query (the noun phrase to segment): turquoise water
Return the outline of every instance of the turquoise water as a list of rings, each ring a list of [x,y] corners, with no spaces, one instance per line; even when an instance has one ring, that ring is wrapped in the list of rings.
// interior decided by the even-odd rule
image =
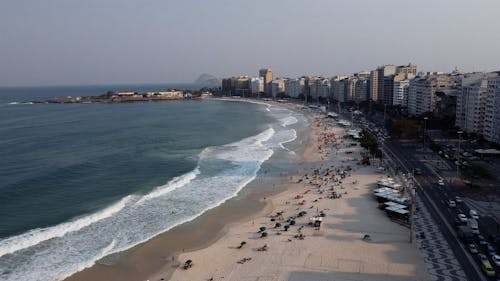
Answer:
[[[92,265],[98,259],[109,254],[127,249],[179,224],[194,218],[234,196],[257,176],[262,165],[273,156],[294,154],[285,146],[296,138],[296,127],[300,125],[301,116],[285,109],[258,104],[214,100],[147,103],[103,104],[0,104],[0,280],[55,280]]]

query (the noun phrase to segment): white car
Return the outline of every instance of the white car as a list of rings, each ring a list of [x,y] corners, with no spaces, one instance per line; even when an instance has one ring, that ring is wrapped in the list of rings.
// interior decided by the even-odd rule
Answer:
[[[473,219],[478,220],[479,220],[479,216],[476,210],[471,209],[469,213],[469,214]]]
[[[457,216],[459,220],[463,223],[466,223],[467,221],[467,216],[465,214],[459,213]]]
[[[461,197],[457,196],[455,198],[456,203],[462,203],[463,201]]]
[[[476,246],[476,245],[471,243],[471,244],[468,245],[469,247],[470,252],[473,254],[478,254],[478,250]]]
[[[498,267],[500,267],[500,256],[498,255],[493,255],[492,258],[493,263]]]
[[[437,183],[438,183],[439,186],[444,186],[445,184],[443,179],[439,179]]]
[[[456,206],[456,204],[454,200],[449,200],[447,201],[448,207],[452,208],[455,208]]]

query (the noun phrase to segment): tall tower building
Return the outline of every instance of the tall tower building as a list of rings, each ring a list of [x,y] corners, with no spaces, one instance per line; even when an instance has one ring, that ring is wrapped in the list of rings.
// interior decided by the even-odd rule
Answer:
[[[381,101],[385,103],[391,100],[392,100],[392,89],[393,85],[387,86],[385,86],[386,82],[390,83],[388,82],[390,81],[386,78],[389,76],[397,74],[396,73],[396,66],[392,65],[385,65],[378,68],[377,69],[377,96],[378,94],[377,100]],[[386,98],[386,90],[388,91],[387,96],[391,95],[390,96],[390,98]]]
[[[267,94],[271,94],[271,83],[273,79],[272,69],[260,69],[259,72],[259,77],[263,77],[264,81],[264,92]]]
[[[376,101],[378,100],[378,71],[376,70],[370,72],[369,99]]]

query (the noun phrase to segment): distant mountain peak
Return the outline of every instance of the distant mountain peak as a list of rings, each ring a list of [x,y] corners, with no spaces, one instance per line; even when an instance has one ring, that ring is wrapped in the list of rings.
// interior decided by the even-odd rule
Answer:
[[[205,73],[203,73],[196,79],[194,83],[199,84],[205,86],[220,86],[221,82],[218,78],[212,75]]]

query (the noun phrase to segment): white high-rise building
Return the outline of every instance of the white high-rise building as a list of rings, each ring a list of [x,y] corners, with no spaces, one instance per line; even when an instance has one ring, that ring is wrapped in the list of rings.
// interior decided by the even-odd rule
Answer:
[[[303,78],[297,78],[295,79],[289,79],[285,81],[285,95],[290,97],[293,98],[298,98],[300,94],[304,94],[305,84],[305,79]]]
[[[468,133],[475,133],[482,134],[483,130],[484,120],[484,116],[486,104],[486,99],[488,94],[487,89],[487,79],[481,79],[476,82],[470,85],[462,88],[461,104],[465,105],[464,109],[465,119],[463,124],[459,124],[461,129]]]
[[[500,143],[500,72],[493,72],[489,73],[476,73],[466,74],[462,81],[462,92],[457,96],[456,119],[456,126],[466,132],[481,135],[487,140],[493,142]]]
[[[485,116],[484,133],[483,135],[486,140],[500,144],[500,76],[497,75],[496,77],[491,77],[488,79],[487,86],[488,94],[487,98]]]
[[[271,93],[273,98],[275,98],[279,95],[278,94],[284,93],[285,89],[285,79],[276,79],[271,82]]]
[[[354,100],[354,101],[358,103],[360,102],[367,101],[369,97],[369,79],[359,78],[358,78],[355,83]]]
[[[257,95],[264,92],[264,78],[262,77],[254,77],[250,79],[251,88],[251,92],[253,95]]]
[[[315,77],[312,79],[310,79],[310,83],[309,88],[311,97],[315,100],[319,99],[320,97],[325,98],[329,97],[330,89],[330,83],[329,79],[324,78],[320,77]]]
[[[345,100],[345,94],[347,90],[347,88],[348,76],[344,76],[336,75],[338,76],[334,76],[331,80],[331,95],[333,99],[340,102],[344,102]]]
[[[408,101],[408,94],[409,90],[410,80],[405,78],[406,77],[398,75],[394,78],[393,91],[393,105],[397,105],[405,107],[407,107]]]
[[[428,76],[418,77],[410,81],[408,93],[408,112],[410,115],[417,116],[428,112],[432,112],[435,110],[436,102],[436,92],[442,92],[446,94],[450,93],[451,91],[455,91],[456,86],[456,82],[450,75],[432,75]]]

